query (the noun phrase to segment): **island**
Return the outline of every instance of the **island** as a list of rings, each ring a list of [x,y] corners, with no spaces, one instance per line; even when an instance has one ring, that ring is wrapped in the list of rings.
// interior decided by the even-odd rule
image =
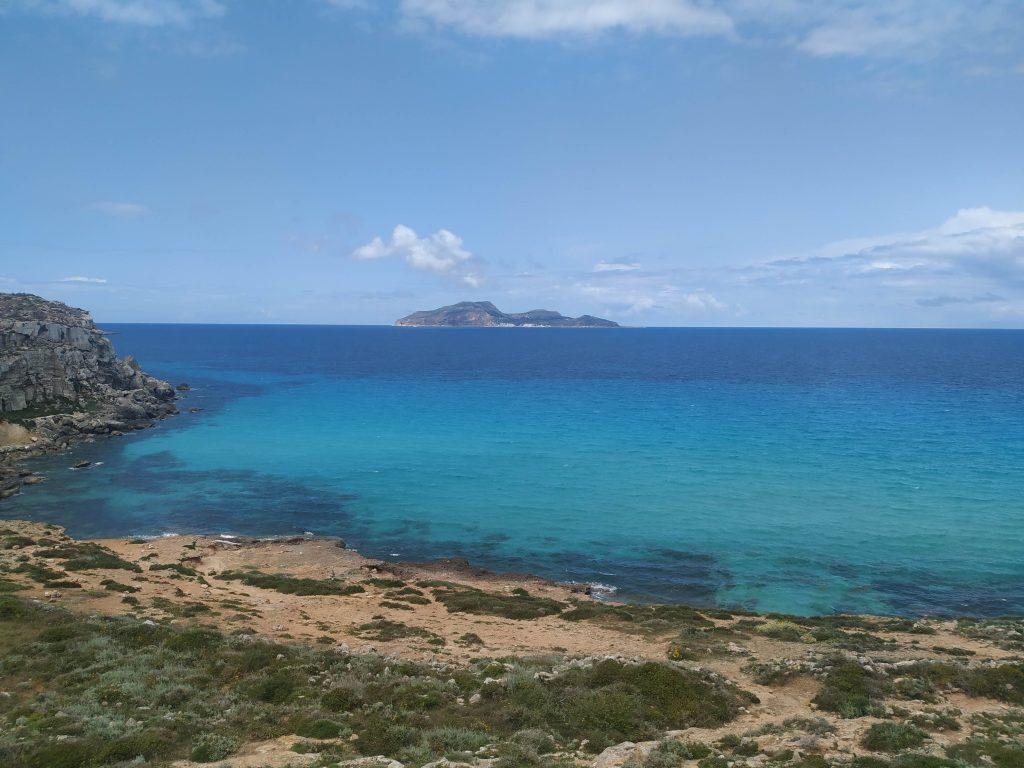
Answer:
[[[620,327],[618,323],[605,319],[588,315],[577,317],[567,317],[556,311],[539,309],[518,313],[506,313],[499,310],[492,302],[486,301],[471,302],[466,301],[432,310],[415,312],[396,321],[395,326],[430,327],[525,327],[612,328]]]

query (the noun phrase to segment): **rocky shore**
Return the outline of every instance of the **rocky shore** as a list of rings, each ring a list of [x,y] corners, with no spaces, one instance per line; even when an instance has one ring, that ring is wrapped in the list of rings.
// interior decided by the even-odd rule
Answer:
[[[0,294],[0,500],[13,495],[35,476],[19,464],[27,457],[69,449],[73,444],[101,436],[119,435],[152,426],[155,421],[177,413],[175,388],[145,373],[131,356],[118,359],[111,342],[86,311],[28,294]]]

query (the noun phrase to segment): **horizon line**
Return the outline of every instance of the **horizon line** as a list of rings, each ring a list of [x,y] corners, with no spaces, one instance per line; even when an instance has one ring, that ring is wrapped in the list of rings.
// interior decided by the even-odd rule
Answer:
[[[129,321],[94,321],[97,326],[110,325],[204,326],[245,327],[402,328],[412,331],[433,330],[497,330],[520,331],[543,330],[579,331],[664,330],[862,330],[893,331],[1004,331],[1017,332],[1024,331],[1024,326],[1013,327],[995,326],[910,326],[802,325],[622,325],[616,327],[573,327],[539,326],[516,327],[506,326],[403,326],[381,323],[327,323],[271,322]]]

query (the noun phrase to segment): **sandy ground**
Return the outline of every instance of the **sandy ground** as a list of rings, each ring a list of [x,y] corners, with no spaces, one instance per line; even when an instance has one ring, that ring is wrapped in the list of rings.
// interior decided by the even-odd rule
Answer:
[[[88,613],[133,614],[161,621],[214,623],[227,631],[243,629],[282,642],[346,644],[353,652],[374,652],[421,661],[435,660],[459,664],[473,657],[556,654],[572,656],[610,655],[665,660],[670,636],[646,635],[626,626],[567,621],[554,616],[525,620],[451,612],[438,601],[401,610],[380,605],[388,589],[367,584],[366,578],[400,578],[410,584],[420,580],[446,580],[496,593],[523,587],[531,594],[567,602],[592,600],[569,587],[530,577],[492,574],[457,562],[422,564],[393,564],[370,560],[329,540],[301,539],[259,541],[174,536],[145,541],[114,539],[97,542],[143,568],[142,574],[121,570],[74,572],[81,589],[47,590],[35,583],[27,594]],[[758,738],[765,748],[812,748],[840,758],[858,752],[857,742],[874,718],[846,720],[816,710],[811,702],[821,683],[804,675],[786,684],[769,687],[756,684],[744,668],[751,660],[804,659],[821,652],[820,645],[781,641],[752,634],[728,645],[728,651],[684,663],[719,672],[761,699],[727,727],[712,732],[692,729],[684,734],[687,739],[711,742],[727,733],[744,734],[792,718],[825,717],[838,731],[821,738],[787,732]],[[954,622],[931,621],[935,634],[874,633],[897,642],[897,647],[867,653],[873,663],[925,658],[952,660],[933,648],[955,648],[973,652],[971,663],[1010,658],[1012,654],[986,641],[970,639],[954,633]],[[246,569],[318,579],[333,578],[364,585],[365,593],[343,596],[296,596],[215,578],[221,572]],[[353,629],[381,617],[427,630],[447,641],[440,647],[418,637],[385,642],[368,642],[353,636]],[[966,714],[982,711],[1006,712],[1006,705],[950,693],[944,701],[930,705],[910,700],[898,704],[913,712],[953,706]],[[6,521],[0,527],[34,538],[65,539],[61,530],[32,523]],[[176,617],[152,605],[155,598],[163,598],[175,604],[201,603],[212,609],[192,619]],[[649,749],[649,745],[625,746],[598,759],[596,765],[612,766]],[[124,604],[122,594],[105,590],[100,582],[108,578],[136,587],[137,606]],[[275,745],[250,745],[247,752],[261,765],[275,764]],[[180,564],[195,570],[202,578],[183,576],[169,570],[149,570],[154,564]],[[968,737],[969,729],[933,735],[933,747]],[[458,641],[468,632],[477,635],[484,643],[468,647]],[[0,550],[0,563],[32,551]],[[60,560],[47,563],[60,568]],[[724,626],[732,620],[715,621]]]
[[[32,441],[32,434],[25,427],[8,422],[0,421],[0,447],[29,445]]]

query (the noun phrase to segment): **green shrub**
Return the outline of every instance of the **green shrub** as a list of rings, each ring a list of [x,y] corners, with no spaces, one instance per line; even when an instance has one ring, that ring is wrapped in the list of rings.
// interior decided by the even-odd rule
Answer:
[[[610,605],[593,601],[579,603],[561,615],[563,619],[570,621],[601,621],[617,624],[628,624],[639,630],[652,633],[660,633],[685,628],[712,631],[715,627],[714,623],[693,608],[682,605]]]
[[[105,579],[100,582],[106,590],[124,593],[134,593],[140,591],[139,588],[121,583],[111,579]]]
[[[55,581],[67,576],[65,572],[52,569],[40,563],[32,562],[28,562],[20,564],[12,570],[16,573],[24,574],[34,581],[41,583]]]
[[[254,698],[267,703],[282,704],[291,698],[297,686],[295,680],[292,675],[286,672],[280,671],[267,676],[256,685],[253,691]]]
[[[932,755],[916,753],[909,753],[896,757],[891,764],[893,768],[963,768],[963,766],[953,761]]]
[[[82,585],[74,581],[64,579],[66,580],[47,581],[42,586],[47,589],[80,589]]]
[[[980,739],[974,738],[962,743],[951,745],[945,749],[947,756],[954,760],[973,765],[985,765],[990,763],[998,768],[1024,768],[1024,744],[1017,742],[1004,742],[994,739]]]
[[[38,634],[38,641],[46,643],[54,643],[61,642],[75,638],[82,634],[82,629],[76,625],[70,624],[57,624],[45,628]]]
[[[385,642],[405,638],[416,637],[430,640],[435,638],[440,639],[437,635],[425,629],[386,619],[374,619],[376,620],[358,626],[350,630],[351,634],[362,639],[380,642]]]
[[[882,684],[877,676],[869,672],[855,662],[839,661],[828,671],[821,689],[812,701],[823,710],[834,712],[845,718],[860,717],[877,711],[882,694]]]
[[[198,615],[211,612],[211,609],[206,604],[192,601],[176,602],[160,596],[152,597],[151,603],[153,607],[177,617],[194,617]]]
[[[193,568],[177,563],[159,563],[150,565],[149,571],[171,571],[179,575],[191,577],[198,577],[198,572]]]
[[[419,734],[416,729],[406,724],[405,719],[392,711],[375,709],[370,711],[363,711],[351,719],[352,728],[360,735],[355,745],[363,755],[394,755],[415,742]]]
[[[141,572],[141,567],[136,564],[123,559],[110,550],[92,542],[69,542],[50,549],[38,550],[35,554],[39,557],[65,560],[64,567],[70,571],[78,571],[100,569],[117,569],[135,572]]]
[[[658,743],[648,756],[644,764],[644,768],[678,768],[684,760],[698,760],[708,757],[712,751],[707,745],[697,742],[684,742],[672,739],[666,739]]]
[[[548,768],[545,763],[537,752],[528,745],[514,742],[510,742],[500,745],[498,758],[493,768]]]
[[[407,584],[403,580],[399,579],[374,577],[374,578],[365,579],[363,583],[381,588],[390,589],[403,587]]]
[[[5,578],[0,577],[0,594],[11,593],[28,589],[28,586],[22,584]]]
[[[214,733],[200,735],[195,741],[190,755],[192,762],[205,763],[215,762],[227,758],[237,750],[238,744],[233,738],[225,735]]]
[[[0,549],[12,549],[35,545],[36,541],[26,536],[20,535],[13,535],[11,536],[6,536],[0,543]]]
[[[447,754],[474,751],[491,742],[491,736],[485,732],[466,728],[445,726],[432,728],[423,732],[422,737],[423,745],[434,754],[442,755]]]
[[[888,752],[893,753],[920,746],[927,740],[928,736],[926,732],[910,724],[890,722],[872,724],[860,743],[867,749],[877,752]]]
[[[365,592],[365,588],[357,584],[350,584],[332,579],[328,580],[295,577],[285,574],[265,574],[255,570],[251,571],[226,571],[216,576],[219,580],[239,581],[246,585],[300,596],[323,595],[349,595]]]
[[[958,681],[959,687],[970,696],[989,698],[1016,705],[1024,705],[1024,663],[980,667],[965,671]]]
[[[165,648],[172,651],[191,654],[199,654],[209,652],[219,647],[223,640],[222,634],[214,630],[202,628],[189,628],[171,636],[164,643]]]
[[[300,718],[294,725],[294,733],[299,736],[315,739],[330,739],[337,738],[341,731],[341,726],[337,723],[333,721],[325,719],[314,719],[312,720]]]
[[[756,633],[771,638],[788,641],[800,641],[806,632],[804,628],[790,621],[778,620],[772,620],[754,625],[753,629]]]
[[[549,732],[540,728],[529,728],[517,732],[512,735],[511,740],[516,743],[527,747],[538,754],[544,754],[556,751],[556,743]]]
[[[321,703],[324,708],[330,711],[337,712],[345,712],[353,710],[361,704],[361,697],[358,691],[349,687],[337,687],[331,689],[323,694],[321,698]]]
[[[433,597],[453,613],[467,613],[481,615],[494,615],[517,620],[531,619],[558,614],[565,608],[565,604],[551,599],[523,594],[509,594],[489,592],[461,585],[450,584],[433,590]]]
[[[32,614],[26,603],[12,596],[4,595],[0,595],[0,620],[6,621],[24,618]]]

